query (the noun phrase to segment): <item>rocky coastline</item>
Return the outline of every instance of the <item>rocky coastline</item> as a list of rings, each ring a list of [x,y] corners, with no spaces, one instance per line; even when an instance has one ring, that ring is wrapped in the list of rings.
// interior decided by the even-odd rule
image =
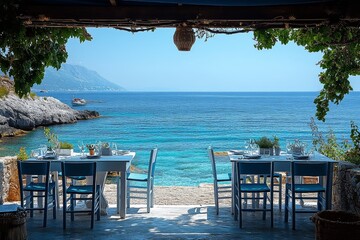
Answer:
[[[52,97],[39,97],[33,94],[26,97],[20,98],[13,92],[13,82],[6,78],[0,76],[0,88],[7,89],[8,93],[4,96],[0,97],[0,137],[9,137],[21,135],[40,126],[46,126],[58,124],[63,124],[74,123],[80,120],[90,119],[99,117],[99,113],[95,111],[78,111],[73,109],[67,105]]]

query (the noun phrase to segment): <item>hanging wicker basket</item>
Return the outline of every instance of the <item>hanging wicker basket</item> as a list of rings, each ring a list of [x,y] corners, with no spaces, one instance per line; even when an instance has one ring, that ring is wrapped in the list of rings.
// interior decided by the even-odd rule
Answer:
[[[193,44],[194,44],[195,40],[195,34],[192,28],[179,26],[181,27],[177,27],[173,37],[174,42],[177,47],[179,51],[190,51]]]
[[[352,240],[359,239],[360,233],[360,216],[352,213],[341,211],[335,211],[325,210],[327,211],[322,211],[315,214],[310,219],[315,223],[316,231],[316,239],[319,240],[339,240],[337,239]]]

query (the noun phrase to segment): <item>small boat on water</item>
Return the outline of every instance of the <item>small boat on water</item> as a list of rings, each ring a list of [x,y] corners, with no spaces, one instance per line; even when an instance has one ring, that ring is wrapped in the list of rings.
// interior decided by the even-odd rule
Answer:
[[[85,103],[87,103],[85,99],[75,98],[73,98],[72,101],[72,105],[75,106],[83,106],[87,104]]]

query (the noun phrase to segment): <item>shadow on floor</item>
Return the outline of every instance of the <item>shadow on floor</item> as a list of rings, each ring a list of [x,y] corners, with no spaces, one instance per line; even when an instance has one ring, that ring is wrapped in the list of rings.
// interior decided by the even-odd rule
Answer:
[[[90,229],[90,216],[85,215],[75,216],[75,221],[71,222],[69,216],[67,220],[67,229],[63,232],[62,225],[62,212],[58,210],[58,216],[56,220],[52,220],[52,214],[49,214],[48,225],[45,229],[42,226],[42,215],[37,214],[32,218],[27,219],[28,240],[50,239],[54,240],[61,239],[140,239],[277,239],[314,239],[315,234],[314,225],[309,219],[312,214],[301,214],[297,215],[297,230],[293,231],[291,228],[291,222],[284,224],[284,214],[275,209],[274,222],[274,228],[270,229],[270,221],[269,217],[263,222],[261,213],[255,213],[249,212],[245,213],[243,220],[243,229],[238,229],[238,222],[233,220],[229,207],[221,207],[219,216],[216,216],[214,206],[193,206],[187,205],[181,206],[177,205],[155,206],[150,213],[146,213],[146,206],[136,205],[127,211],[127,219],[120,219],[116,212],[115,205],[109,209],[109,215],[103,216],[100,221],[95,221],[95,225],[93,230]]]

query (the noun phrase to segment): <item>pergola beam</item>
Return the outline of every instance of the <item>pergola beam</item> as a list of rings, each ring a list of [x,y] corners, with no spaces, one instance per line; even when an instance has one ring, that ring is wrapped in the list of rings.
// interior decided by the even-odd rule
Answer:
[[[185,24],[192,27],[208,27],[229,28],[252,27],[257,28],[284,27],[284,23],[289,27],[303,27],[342,22],[347,25],[356,27],[360,27],[360,2],[352,2],[347,5],[340,6],[334,2],[295,5],[275,6],[239,6],[235,7],[219,6],[163,5],[120,5],[116,0],[109,0],[109,6],[49,5],[21,4],[20,7],[21,17],[28,26],[69,27],[76,26],[95,27],[131,27],[135,28],[142,27],[175,27],[181,23]]]

